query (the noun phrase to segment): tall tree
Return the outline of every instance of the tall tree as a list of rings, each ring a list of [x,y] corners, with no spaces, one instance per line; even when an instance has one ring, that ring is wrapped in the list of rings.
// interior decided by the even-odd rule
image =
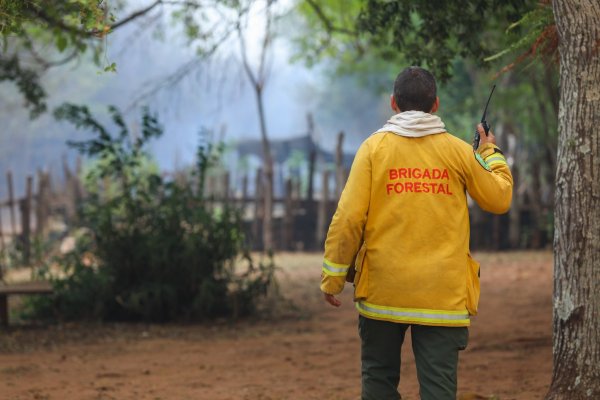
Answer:
[[[264,34],[261,43],[258,58],[258,65],[254,69],[249,61],[246,33],[248,22],[248,13],[240,13],[238,22],[236,26],[243,67],[246,75],[250,82],[255,95],[260,127],[261,139],[263,154],[263,164],[264,192],[262,197],[264,201],[263,226],[263,248],[268,251],[272,251],[274,247],[272,218],[273,212],[274,182],[274,169],[270,143],[267,129],[264,102],[264,91],[269,75],[269,53],[273,39],[273,17],[271,9],[274,0],[266,0],[264,7]],[[249,7],[253,6],[252,2]]]
[[[247,0],[203,2],[199,0],[181,2],[173,7],[175,19],[182,23],[190,43],[196,45],[198,60],[206,60],[224,55],[241,59],[241,66],[255,96],[263,154],[262,159],[263,164],[262,187],[257,187],[257,190],[262,190],[262,197],[264,204],[262,239],[263,248],[268,251],[274,248],[272,213],[274,200],[274,167],[267,125],[267,118],[264,103],[264,94],[270,74],[270,60],[272,45],[276,35],[275,21],[279,16],[280,10],[276,8],[277,0]],[[182,71],[178,76],[182,77],[189,73],[191,69]],[[265,23],[257,29],[257,24]],[[257,31],[259,35],[254,36]]]
[[[547,400],[560,400],[600,399],[600,295],[600,199],[600,130],[600,24],[600,3],[596,0],[552,0],[559,37],[560,71],[559,141],[556,182],[555,225],[554,250],[555,262],[554,297],[554,373]]]

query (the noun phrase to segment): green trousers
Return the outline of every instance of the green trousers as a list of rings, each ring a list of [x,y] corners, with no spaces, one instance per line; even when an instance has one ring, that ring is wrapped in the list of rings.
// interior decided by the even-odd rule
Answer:
[[[362,381],[362,400],[396,400],[401,399],[398,389],[400,377],[400,364],[401,349],[407,329],[411,328],[412,347],[415,358],[421,400],[456,400],[458,352],[466,348],[468,340],[468,327],[444,327],[402,324],[371,319],[359,315],[359,332],[361,339]]]

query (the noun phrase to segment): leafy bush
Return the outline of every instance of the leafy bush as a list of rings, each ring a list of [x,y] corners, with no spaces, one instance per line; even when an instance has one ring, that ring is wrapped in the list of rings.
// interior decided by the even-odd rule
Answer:
[[[200,319],[221,316],[239,316],[254,312],[258,300],[273,283],[274,266],[272,262],[256,265],[244,249],[240,210],[226,203],[213,210],[207,204],[203,190],[206,172],[219,157],[219,149],[209,145],[197,149],[197,161],[185,186],[163,178],[151,166],[151,160],[145,149],[148,142],[162,134],[162,129],[156,117],[143,110],[141,136],[132,141],[120,112],[113,107],[108,110],[119,132],[114,136],[91,115],[85,106],[64,105],[55,112],[56,116],[94,133],[94,139],[69,144],[95,160],[85,175],[86,197],[82,204],[79,219],[80,228],[75,250],[58,260],[64,271],[63,277],[51,278],[56,294],[46,298],[37,298],[33,304],[34,315],[41,316],[53,315],[65,319],[91,318],[95,319],[164,321],[176,319]],[[239,271],[240,261],[246,265],[245,271]]]

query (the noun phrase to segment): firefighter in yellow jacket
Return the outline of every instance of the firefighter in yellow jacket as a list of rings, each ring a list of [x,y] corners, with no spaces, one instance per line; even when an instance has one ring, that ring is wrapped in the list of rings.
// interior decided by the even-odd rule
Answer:
[[[481,136],[480,146],[475,153],[470,145],[447,132],[441,119],[434,114],[439,108],[435,79],[428,71],[418,67],[408,67],[397,76],[390,105],[396,113],[385,125],[362,143],[355,157],[350,174],[328,232],[322,271],[321,289],[327,302],[334,306],[341,305],[335,295],[342,291],[349,270],[354,267],[355,305],[359,314],[359,331],[361,338],[362,400],[399,400],[400,350],[406,330],[410,327],[422,400],[454,400],[456,396],[458,352],[466,347],[471,314],[476,315],[479,296],[479,265],[471,258],[469,250],[469,220],[466,192],[485,210],[497,214],[507,212],[511,203],[513,180],[504,155],[496,145],[493,132],[486,136],[480,124],[477,128]]]

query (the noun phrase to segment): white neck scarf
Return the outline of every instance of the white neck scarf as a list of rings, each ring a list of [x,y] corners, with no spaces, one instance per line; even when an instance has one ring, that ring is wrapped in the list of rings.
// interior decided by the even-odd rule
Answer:
[[[385,132],[391,132],[398,135],[406,137],[424,137],[424,136],[446,132],[445,125],[438,116],[420,111],[405,111],[397,114],[391,117],[383,127],[374,133]]]

